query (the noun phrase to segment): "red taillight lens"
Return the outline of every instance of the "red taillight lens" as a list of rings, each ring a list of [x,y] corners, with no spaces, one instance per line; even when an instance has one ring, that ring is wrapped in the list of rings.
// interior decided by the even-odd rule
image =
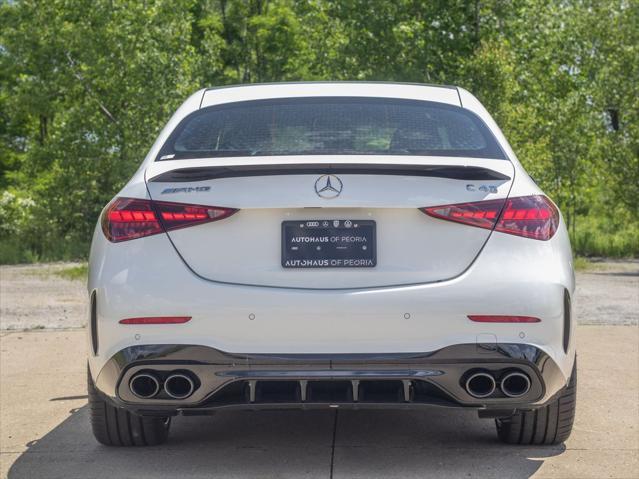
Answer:
[[[483,228],[492,229],[495,225],[501,211],[504,205],[505,200],[492,200],[472,203],[466,203],[423,208],[422,211],[431,216],[442,219]]]
[[[549,240],[555,233],[559,225],[559,212],[553,203],[546,196],[537,196],[515,197],[508,200],[495,229],[500,232],[522,236],[539,240]]]
[[[235,213],[237,209],[164,202],[156,202],[144,199],[116,198],[109,206],[102,216],[102,230],[109,241],[116,242],[124,241],[160,233],[166,230],[171,230],[218,220],[228,217]]]
[[[119,242],[156,234],[164,232],[151,205],[151,201],[147,200],[124,198],[116,198],[107,209],[102,216],[102,228],[105,235],[110,242]]]
[[[559,212],[552,202],[546,197],[541,195],[537,195],[497,200],[493,200],[422,208],[422,211],[431,216],[472,226],[489,229],[505,233],[541,240],[548,240],[555,234],[559,223]]]

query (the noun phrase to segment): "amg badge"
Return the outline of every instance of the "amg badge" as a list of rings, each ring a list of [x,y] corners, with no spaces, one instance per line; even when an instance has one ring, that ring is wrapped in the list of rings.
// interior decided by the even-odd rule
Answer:
[[[162,191],[161,194],[168,194],[182,193],[203,192],[210,191],[211,187],[209,186],[201,186],[199,187],[193,187],[171,188],[167,188]]]

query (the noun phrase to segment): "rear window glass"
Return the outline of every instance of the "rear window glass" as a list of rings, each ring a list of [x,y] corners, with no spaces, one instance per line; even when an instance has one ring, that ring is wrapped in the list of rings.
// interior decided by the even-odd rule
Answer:
[[[204,108],[190,115],[181,122],[161,150],[158,159],[171,159],[236,156],[303,155],[364,155],[369,154],[380,155],[466,156],[471,157],[505,159],[504,155],[495,139],[483,122],[474,114],[461,108],[432,102],[390,99],[336,97],[315,97],[238,102]]]

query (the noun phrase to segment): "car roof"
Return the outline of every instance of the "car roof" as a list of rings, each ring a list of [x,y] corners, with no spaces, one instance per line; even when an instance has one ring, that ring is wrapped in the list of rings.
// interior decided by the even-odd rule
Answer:
[[[309,82],[293,82],[265,83],[230,85],[205,89],[202,96],[200,107],[204,107],[234,102],[266,99],[310,97],[367,97],[409,99],[439,102],[457,106],[461,106],[458,88],[454,86],[411,83],[356,81],[313,81]]]

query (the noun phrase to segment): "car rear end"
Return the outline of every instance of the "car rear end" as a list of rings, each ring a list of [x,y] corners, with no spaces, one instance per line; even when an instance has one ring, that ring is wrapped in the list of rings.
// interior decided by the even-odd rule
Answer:
[[[114,405],[144,416],[206,413],[218,408],[303,407],[420,407],[428,405],[475,408],[496,418],[545,406],[568,384],[574,365],[571,306],[574,283],[567,232],[557,208],[528,177],[490,116],[473,96],[459,88],[370,83],[306,83],[231,87],[197,92],[176,113],[157,140],[139,171],[104,211],[92,244],[89,287],[92,300],[90,370],[95,387]]]

